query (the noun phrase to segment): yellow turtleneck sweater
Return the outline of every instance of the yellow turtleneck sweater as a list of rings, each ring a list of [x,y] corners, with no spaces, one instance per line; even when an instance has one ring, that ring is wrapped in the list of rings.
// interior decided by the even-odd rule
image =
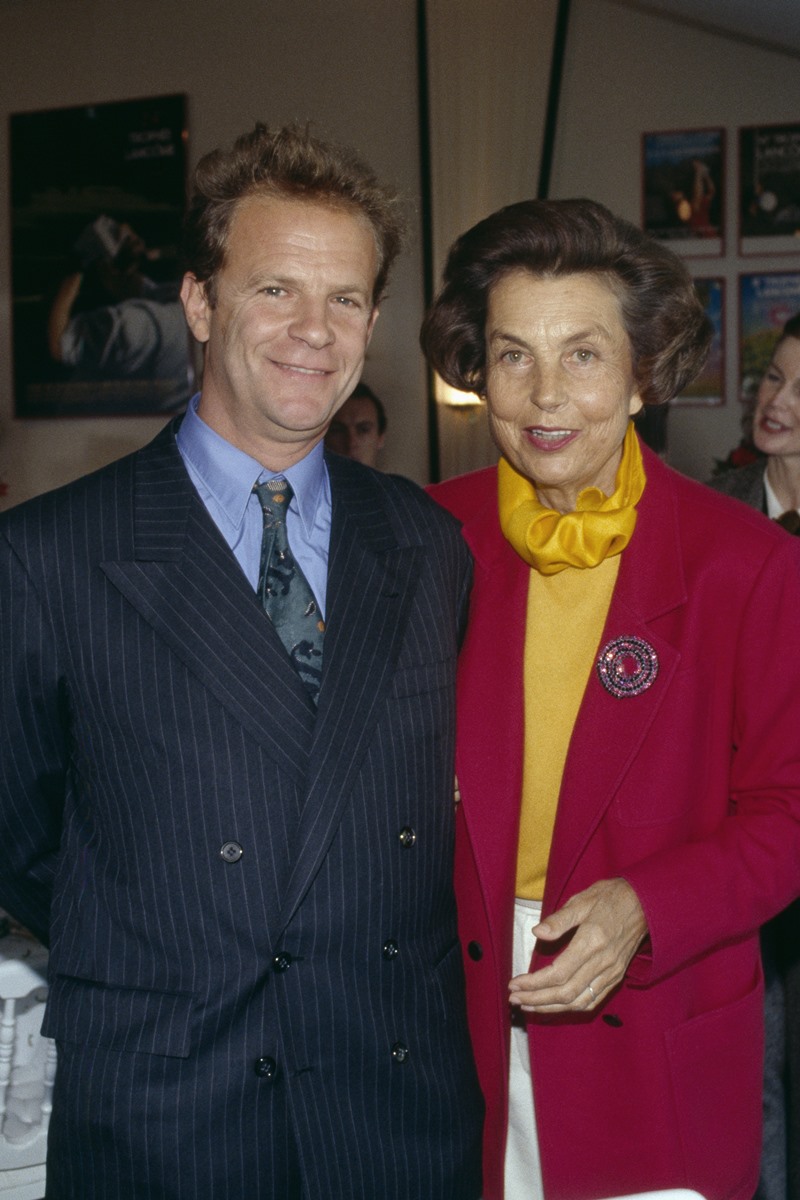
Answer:
[[[532,568],[529,583],[524,661],[524,697],[525,703],[523,773],[516,893],[521,898],[542,900],[547,867],[564,767],[575,722],[599,645],[617,577],[621,553],[634,531],[637,504],[646,483],[639,445],[631,424],[626,435],[614,493],[610,498],[594,487],[580,492],[575,512],[561,515],[540,505],[532,483],[501,459],[498,475],[500,523],[506,538]]]

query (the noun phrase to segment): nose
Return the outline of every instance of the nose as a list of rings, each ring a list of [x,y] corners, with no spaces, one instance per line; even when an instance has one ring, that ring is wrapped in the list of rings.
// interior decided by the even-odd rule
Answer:
[[[558,366],[540,363],[531,387],[530,402],[537,408],[544,412],[551,412],[560,408],[565,401],[564,381]]]
[[[772,400],[797,410],[799,397],[796,385],[793,380],[785,380],[772,396]]]
[[[298,300],[298,304],[289,327],[290,336],[302,341],[313,348],[320,349],[334,341],[327,300],[310,297],[303,297]]]

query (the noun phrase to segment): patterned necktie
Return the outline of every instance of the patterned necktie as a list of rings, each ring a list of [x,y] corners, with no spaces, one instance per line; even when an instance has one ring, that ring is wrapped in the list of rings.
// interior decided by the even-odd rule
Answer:
[[[291,485],[281,477],[253,487],[263,511],[263,531],[258,589],[259,598],[288,652],[292,662],[316,705],[321,681],[323,635],[325,626],[320,616],[317,603],[310,586],[289,547],[286,526],[286,516],[293,493]]]

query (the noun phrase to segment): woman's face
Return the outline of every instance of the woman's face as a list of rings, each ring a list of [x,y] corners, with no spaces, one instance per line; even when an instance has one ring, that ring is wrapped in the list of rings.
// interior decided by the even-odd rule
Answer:
[[[777,347],[759,387],[754,417],[753,434],[754,441],[759,450],[770,456],[785,456],[800,455],[800,340],[788,336]]]
[[[574,510],[578,494],[583,488],[595,486],[611,496],[629,417],[643,406],[634,380],[629,340],[623,325],[617,297],[603,278],[586,272],[553,278],[538,277],[521,268],[506,275],[491,288],[486,329],[486,389],[491,431],[498,448],[513,467],[533,481],[540,502],[562,513]]]

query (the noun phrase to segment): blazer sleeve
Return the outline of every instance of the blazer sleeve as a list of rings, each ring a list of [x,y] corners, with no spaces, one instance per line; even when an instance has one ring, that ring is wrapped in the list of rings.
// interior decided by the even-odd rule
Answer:
[[[733,656],[733,720],[727,815],[693,840],[662,849],[622,872],[636,891],[643,906],[650,934],[650,952],[638,955],[629,969],[629,981],[646,985],[721,945],[752,934],[800,893],[800,618],[800,555],[795,539],[778,538],[755,580],[742,612],[741,626],[728,649]],[[708,705],[726,700],[709,693]],[[701,809],[707,798],[698,794],[695,802]]]
[[[51,889],[59,846],[68,756],[66,697],[60,685],[57,646],[40,597],[25,568],[5,537],[0,536],[0,691],[4,728],[0,744],[0,904],[44,942],[48,940]]]

